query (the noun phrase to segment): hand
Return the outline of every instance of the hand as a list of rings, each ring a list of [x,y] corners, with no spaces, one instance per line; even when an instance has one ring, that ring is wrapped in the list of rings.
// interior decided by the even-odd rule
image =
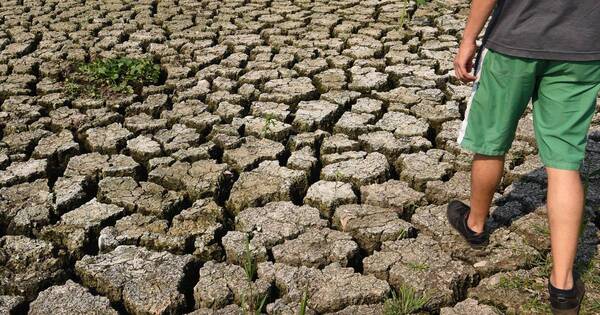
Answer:
[[[473,70],[473,59],[477,49],[476,43],[468,41],[470,42],[462,42],[459,48],[459,50],[454,60],[454,68],[456,77],[463,82],[468,83],[466,82],[476,81],[476,77],[470,72]]]

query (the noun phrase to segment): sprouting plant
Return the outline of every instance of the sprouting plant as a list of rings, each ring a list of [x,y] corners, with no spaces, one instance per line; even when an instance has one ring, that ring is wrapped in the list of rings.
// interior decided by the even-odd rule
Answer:
[[[405,285],[402,285],[397,292],[392,291],[392,296],[384,302],[384,315],[404,315],[413,313],[421,309],[426,306],[429,301],[429,297],[424,294],[419,294],[409,287]]]
[[[262,298],[259,296],[255,296],[254,290],[253,281],[256,275],[257,270],[256,261],[252,252],[250,248],[250,240],[248,236],[245,239],[245,244],[243,262],[243,266],[246,276],[248,283],[248,295],[242,293],[241,300],[243,314],[248,315],[259,315],[264,307],[268,294],[265,294]]]
[[[536,231],[535,232],[545,236],[549,236],[550,234],[550,232],[548,226],[543,225],[539,223],[536,223],[532,224],[532,228]]]
[[[410,18],[409,14],[410,0],[404,0],[402,9],[400,10],[400,14],[398,23],[401,28],[405,25],[406,21]],[[416,6],[420,6],[425,4],[431,0],[415,0],[415,2]]]
[[[254,257],[250,248],[250,241],[248,237],[246,237],[245,242],[244,258],[243,265],[246,276],[248,280],[248,281],[252,281],[255,277],[257,269],[256,264]]]
[[[301,300],[298,312],[298,315],[305,315],[308,302],[308,289],[305,289]]]
[[[400,28],[403,28],[405,24],[408,17],[408,0],[405,0],[403,6],[404,7],[400,10],[400,14],[398,22]]]
[[[334,194],[337,195],[337,191],[339,184],[340,183],[343,176],[342,172],[337,168],[334,173],[335,181],[334,190]]]
[[[254,290],[250,282],[249,287],[249,295],[243,294],[243,292],[241,298],[242,310],[243,315],[260,315],[265,304],[268,296],[267,294],[261,297],[259,296],[254,297]]]
[[[409,261],[408,263],[407,261],[407,266],[411,269],[417,271],[425,271],[429,269],[429,265],[425,263],[422,263]]]
[[[262,133],[263,137],[265,137],[267,133],[271,131],[271,126],[273,126],[275,125],[275,121],[274,117],[272,113],[268,113],[265,118],[265,123],[262,129]]]

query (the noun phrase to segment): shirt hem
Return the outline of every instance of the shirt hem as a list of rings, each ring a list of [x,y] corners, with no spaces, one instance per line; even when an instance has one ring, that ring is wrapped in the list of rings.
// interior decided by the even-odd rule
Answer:
[[[536,51],[520,48],[510,47],[488,40],[485,45],[485,47],[494,51],[511,56],[533,59],[553,60],[562,61],[600,61],[600,53],[575,52],[567,53],[563,52],[541,51]]]

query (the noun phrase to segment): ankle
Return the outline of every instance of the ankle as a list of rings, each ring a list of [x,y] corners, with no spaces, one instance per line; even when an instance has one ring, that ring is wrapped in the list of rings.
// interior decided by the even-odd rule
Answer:
[[[467,226],[469,229],[477,234],[479,234],[483,232],[484,231],[485,221],[483,220],[477,220],[473,219],[473,216],[469,213],[468,217],[467,218]]]
[[[552,272],[549,278],[550,283],[554,288],[562,290],[568,290],[572,289],[574,285],[574,281],[573,277],[572,272],[562,275],[557,275],[556,273]]]

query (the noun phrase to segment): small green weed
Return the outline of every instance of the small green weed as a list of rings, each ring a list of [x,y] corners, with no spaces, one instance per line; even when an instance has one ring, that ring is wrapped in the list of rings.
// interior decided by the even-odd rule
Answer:
[[[267,133],[271,131],[271,126],[274,126],[275,124],[275,120],[274,116],[270,113],[268,113],[265,118],[265,123],[262,129],[262,133],[263,137],[265,137]]]
[[[531,266],[534,267],[538,267],[539,269],[539,274],[542,276],[547,277],[551,274],[550,273],[552,266],[552,262],[551,258],[548,254],[544,253],[537,253],[533,258],[531,262]]]
[[[257,268],[256,261],[254,257],[250,248],[250,240],[248,236],[245,239],[245,244],[243,262],[243,267],[248,281],[249,293],[248,295],[242,293],[241,302],[242,310],[244,315],[257,315],[261,314],[268,296],[268,293],[262,297],[258,296],[255,297],[254,290],[252,283],[256,276]]]
[[[158,82],[160,75],[160,67],[150,59],[118,58],[110,58],[106,59],[97,59],[91,62],[78,64],[67,78],[65,86],[67,93],[74,95],[82,95],[96,97],[107,97],[117,94],[130,94],[134,92],[139,92],[144,85],[153,84]]]
[[[582,304],[582,307],[581,314],[599,314],[600,312],[600,300],[592,298],[585,298]]]
[[[246,237],[245,242],[244,258],[243,265],[246,276],[248,280],[249,281],[253,281],[256,275],[257,268],[255,259],[250,249],[250,241],[248,237]]]
[[[531,298],[533,299],[528,299],[521,307],[521,311],[525,314],[550,314],[551,312],[549,305],[545,302],[538,298]]]
[[[550,234],[549,228],[547,226],[537,223],[536,223],[532,225],[533,228],[536,232],[545,236],[549,236]]]
[[[429,269],[429,268],[428,264],[415,262],[409,261],[411,262],[407,262],[407,266],[411,269],[417,271],[425,271]]]
[[[531,279],[514,276],[510,277],[505,276],[501,276],[499,280],[498,286],[501,288],[508,289],[513,289],[528,288],[532,286],[533,285],[533,281]]]
[[[306,288],[303,293],[302,299],[299,307],[298,314],[299,315],[305,315],[308,302],[308,291]]]
[[[242,294],[241,300],[242,308],[242,313],[245,315],[258,315],[262,314],[262,311],[266,302],[268,295],[265,295],[261,298],[260,296],[256,296],[256,298],[252,298],[253,294],[253,289],[250,285],[250,293],[248,298],[245,294]]]
[[[392,290],[392,296],[384,302],[384,315],[404,315],[413,313],[421,309],[429,302],[429,298],[425,295],[421,295],[416,292],[411,288],[403,285],[399,289],[397,293]]]
[[[400,28],[404,27],[405,24],[408,19],[410,19],[410,15],[409,11],[410,5],[410,0],[404,0],[403,7],[400,12],[400,16],[398,21]],[[415,3],[417,7],[425,4],[429,2],[431,0],[415,0]]]

